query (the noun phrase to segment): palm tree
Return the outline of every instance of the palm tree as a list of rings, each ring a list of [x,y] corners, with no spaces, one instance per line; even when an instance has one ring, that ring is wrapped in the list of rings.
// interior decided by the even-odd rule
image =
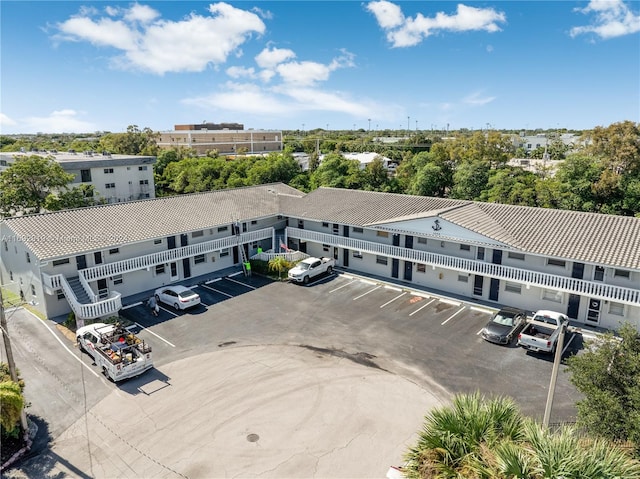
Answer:
[[[281,278],[281,273],[291,268],[291,263],[283,256],[276,256],[270,259],[268,263],[268,267],[270,271],[277,271],[279,279]]]
[[[461,395],[454,397],[452,405],[439,408],[427,415],[416,445],[407,452],[404,473],[408,478],[422,479],[433,478],[503,479],[588,478],[611,478],[640,479],[640,462],[634,459],[625,451],[606,439],[584,436],[574,429],[566,427],[554,432],[521,415],[513,401],[504,397],[488,400],[476,393],[469,395]]]

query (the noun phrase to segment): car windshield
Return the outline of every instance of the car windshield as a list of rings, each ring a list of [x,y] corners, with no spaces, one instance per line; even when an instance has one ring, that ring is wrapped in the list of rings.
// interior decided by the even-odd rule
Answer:
[[[308,263],[300,262],[302,263],[298,263],[298,265],[299,269],[304,270],[308,270],[310,266],[310,264]]]
[[[502,314],[499,313],[494,317],[493,322],[502,325],[509,326],[513,326],[514,318],[513,316],[509,316]]]
[[[192,291],[184,291],[179,293],[180,298],[185,299],[187,299],[198,296],[196,295],[198,294]]]

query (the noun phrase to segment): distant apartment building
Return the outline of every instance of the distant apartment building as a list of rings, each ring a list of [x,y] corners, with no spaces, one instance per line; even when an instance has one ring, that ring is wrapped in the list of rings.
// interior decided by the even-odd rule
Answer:
[[[514,136],[514,144],[516,148],[524,148],[529,153],[539,148],[544,148],[551,145],[556,140],[555,135],[548,135],[544,133],[533,135],[527,135],[522,133],[518,136]],[[581,142],[579,136],[571,133],[564,133],[566,134],[561,134],[559,138],[562,143],[572,149],[578,146]]]
[[[103,199],[108,203],[116,203],[149,198],[155,198],[155,190],[153,168],[156,158],[152,156],[118,155],[105,153],[84,152],[80,153],[70,152],[17,152],[13,153],[0,153],[0,171],[4,170],[19,158],[35,155],[47,158],[51,158],[61,165],[65,172],[75,175],[70,188],[85,184],[92,185],[99,199]]]
[[[217,151],[220,155],[251,154],[258,154],[274,152],[279,152],[283,150],[283,139],[281,130],[245,130],[243,124],[235,123],[204,123],[200,124],[174,125],[174,131],[159,132],[160,137],[157,143],[159,147],[164,149],[177,148],[190,148],[196,151],[198,155],[205,155],[211,151]]]

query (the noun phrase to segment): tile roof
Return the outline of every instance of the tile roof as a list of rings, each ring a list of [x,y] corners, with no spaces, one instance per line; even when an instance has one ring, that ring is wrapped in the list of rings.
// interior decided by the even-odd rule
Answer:
[[[307,219],[359,226],[382,225],[389,222],[436,216],[521,251],[584,262],[640,270],[640,218],[447,199],[334,188],[318,188],[307,195],[282,183],[162,198],[5,219],[5,223],[19,236],[30,238],[29,246],[40,259],[52,258],[166,236],[227,224],[237,219],[258,218],[278,214]]]
[[[303,195],[300,191],[283,184],[272,184],[259,186],[168,197],[114,204],[42,214],[8,218],[4,220],[17,236],[22,237],[36,256],[42,260],[113,247],[119,244],[135,242],[228,224],[237,219],[246,219],[279,214],[279,195]]]
[[[282,202],[284,214],[324,221],[362,226],[381,224],[413,218],[438,215],[442,218],[477,233],[506,244],[515,249],[542,255],[631,269],[640,269],[640,218],[560,210],[407,195],[329,188],[318,188],[301,199]]]

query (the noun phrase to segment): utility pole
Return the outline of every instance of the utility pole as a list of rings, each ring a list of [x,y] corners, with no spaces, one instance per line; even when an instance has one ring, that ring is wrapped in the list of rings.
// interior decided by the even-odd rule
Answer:
[[[4,345],[7,357],[7,361],[11,379],[14,382],[18,383],[19,379],[17,373],[12,351],[5,313],[1,284],[0,286],[0,327],[2,331]],[[21,411],[20,421],[23,432],[26,436],[28,432],[28,428],[24,406]]]
[[[564,346],[564,339],[567,327],[567,323],[563,323],[560,327],[560,333],[556,345],[555,355],[548,394],[543,421],[543,427],[547,428],[549,424],[554,395],[558,372]]]

